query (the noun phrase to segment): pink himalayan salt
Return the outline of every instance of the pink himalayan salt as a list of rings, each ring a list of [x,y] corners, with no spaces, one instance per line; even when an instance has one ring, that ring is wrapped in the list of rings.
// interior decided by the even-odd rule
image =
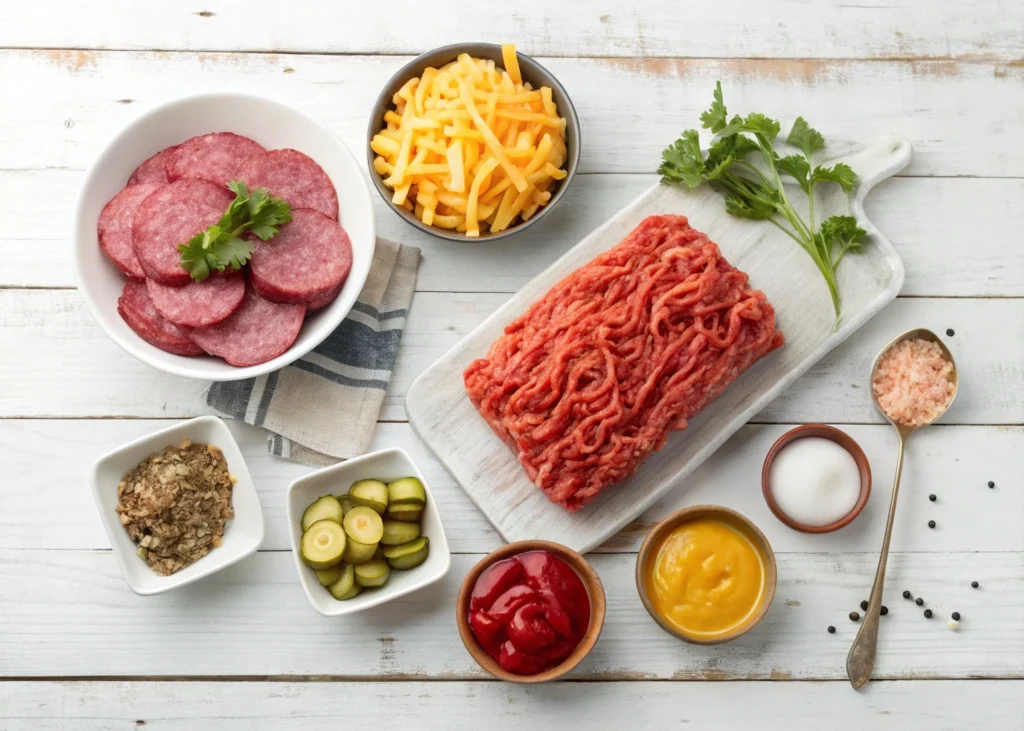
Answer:
[[[901,424],[918,426],[930,423],[944,413],[954,395],[954,385],[947,379],[954,367],[946,360],[939,345],[933,342],[920,339],[903,340],[894,345],[883,354],[872,380],[873,392],[882,410],[894,421]]]

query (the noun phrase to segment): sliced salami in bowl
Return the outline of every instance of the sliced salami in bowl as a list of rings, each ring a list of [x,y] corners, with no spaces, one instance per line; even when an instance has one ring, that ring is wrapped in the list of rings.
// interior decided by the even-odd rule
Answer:
[[[164,149],[147,159],[137,167],[128,180],[128,185],[147,183],[156,183],[165,184],[170,182],[167,177],[165,166],[171,154],[177,149],[176,145]]]
[[[298,208],[292,210],[292,221],[281,227],[279,235],[265,242],[256,239],[250,265],[251,283],[262,296],[272,301],[283,303],[316,302],[337,293],[347,277],[352,265],[352,250],[348,235],[336,221],[315,210]]]
[[[231,274],[210,276],[201,282],[193,281],[179,287],[163,285],[152,280],[147,280],[147,289],[154,306],[166,319],[175,324],[188,327],[204,327],[221,322],[234,312],[242,303],[246,289],[244,277],[240,271]]]
[[[248,158],[265,152],[264,148],[252,139],[229,132],[220,132],[193,137],[177,146],[167,158],[165,167],[168,180],[172,182],[181,179],[201,179],[225,185],[234,177],[242,165]]]
[[[159,349],[174,354],[189,356],[204,354],[204,350],[195,343],[184,330],[165,319],[155,308],[148,294],[146,284],[143,280],[134,278],[127,281],[119,298],[117,309],[122,318],[137,335]]]
[[[143,278],[145,274],[134,252],[132,231],[135,214],[145,198],[163,186],[157,182],[135,185],[130,185],[122,190],[104,206],[98,220],[97,229],[100,247],[122,272],[131,277]]]
[[[247,288],[242,304],[232,315],[220,323],[190,331],[190,337],[209,354],[220,356],[231,365],[243,367],[260,364],[273,359],[286,351],[296,339],[302,326],[307,306],[303,304],[278,304],[265,299],[251,288]]]
[[[294,149],[280,149],[253,156],[242,165],[234,177],[246,183],[250,190],[261,187],[267,188],[272,195],[284,199],[294,208],[311,208],[337,221],[339,208],[335,187],[321,166],[308,156]]]
[[[182,267],[177,246],[218,221],[235,197],[228,188],[204,180],[184,179],[164,186],[147,197],[139,207],[133,222],[133,242],[135,254],[146,276],[162,284],[182,287],[192,281],[189,272]]]

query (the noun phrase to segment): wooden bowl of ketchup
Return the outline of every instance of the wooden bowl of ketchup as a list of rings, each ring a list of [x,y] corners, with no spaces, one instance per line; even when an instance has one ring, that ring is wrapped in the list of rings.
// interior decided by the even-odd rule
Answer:
[[[467,650],[482,668],[499,679],[517,683],[539,683],[559,678],[579,664],[595,644],[603,626],[606,605],[603,587],[598,575],[579,553],[557,543],[529,539],[508,544],[486,556],[471,569],[464,580],[457,601],[457,620],[460,636]]]

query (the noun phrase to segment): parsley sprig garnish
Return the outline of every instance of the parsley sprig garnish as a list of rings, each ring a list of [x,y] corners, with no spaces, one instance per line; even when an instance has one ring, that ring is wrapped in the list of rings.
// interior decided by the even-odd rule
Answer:
[[[258,188],[250,193],[243,181],[233,180],[228,186],[236,196],[220,220],[178,247],[182,266],[189,271],[193,280],[204,281],[214,269],[223,273],[229,266],[235,270],[241,269],[250,259],[253,245],[243,237],[250,232],[265,241],[278,234],[280,225],[291,221],[290,205],[282,199],[270,196],[268,189]]]
[[[825,139],[800,116],[796,119],[785,142],[801,152],[780,157],[773,146],[780,131],[780,122],[758,113],[728,118],[720,82],[716,82],[712,106],[700,116],[702,127],[714,134],[714,140],[706,154],[701,149],[697,129],[686,130],[679,139],[663,151],[663,161],[658,171],[663,184],[682,184],[692,189],[706,183],[725,194],[725,210],[733,216],[769,221],[796,241],[812,258],[826,280],[838,324],[842,308],[835,271],[846,253],[860,248],[867,234],[852,216],[831,216],[816,226],[814,203],[814,186],[818,183],[835,183],[849,193],[857,181],[856,173],[845,163],[837,163],[829,167],[814,164],[813,156],[825,148]],[[808,198],[807,221],[792,206],[782,182],[783,175],[793,179]],[[753,165],[746,157],[758,153],[764,167]]]

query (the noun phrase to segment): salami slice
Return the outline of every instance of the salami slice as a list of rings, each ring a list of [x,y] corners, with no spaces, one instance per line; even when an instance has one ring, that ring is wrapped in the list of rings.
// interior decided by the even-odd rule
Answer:
[[[188,356],[204,354],[204,350],[191,340],[184,330],[163,318],[153,305],[148,295],[146,283],[140,279],[131,279],[125,284],[122,294],[118,300],[118,312],[131,329],[142,338],[159,349],[175,354]]]
[[[103,209],[99,217],[97,228],[100,247],[122,272],[129,276],[140,278],[146,276],[134,252],[132,232],[133,219],[143,200],[162,186],[156,182],[137,185],[130,185],[119,192]]]
[[[241,271],[226,275],[213,275],[201,282],[191,281],[182,287],[176,287],[160,284],[152,280],[147,280],[147,289],[149,296],[158,312],[174,324],[189,327],[205,327],[223,321],[240,306],[245,294],[245,281]]]
[[[169,182],[166,173],[165,166],[170,154],[176,150],[178,146],[171,146],[157,153],[146,160],[137,167],[128,180],[128,185],[147,183],[156,183],[165,184]]]
[[[249,138],[227,132],[220,132],[193,137],[178,146],[166,160],[166,172],[168,180],[172,182],[184,178],[197,178],[225,185],[235,176],[241,166],[248,158],[266,152],[263,147]]]
[[[275,358],[287,350],[296,339],[301,328],[306,309],[305,304],[278,304],[266,300],[251,288],[247,288],[242,304],[232,315],[218,324],[192,330],[189,336],[208,353],[224,358],[229,364],[242,367],[260,364]]]
[[[163,186],[144,200],[136,213],[133,224],[133,236],[134,252],[146,276],[162,284],[181,287],[191,281],[189,273],[181,265],[177,246],[218,221],[234,198],[228,188],[207,181],[186,179]]]
[[[283,303],[313,302],[322,299],[341,287],[348,275],[352,262],[352,250],[348,235],[336,221],[315,210],[298,208],[291,211],[293,220],[281,228],[277,236],[265,242],[256,240],[250,264],[251,282],[260,294],[271,301]]]
[[[246,183],[250,190],[260,187],[267,187],[271,194],[287,201],[294,208],[312,208],[333,219],[338,220],[338,197],[333,184],[321,166],[308,156],[294,149],[279,149],[249,158],[238,171],[235,177]]]
[[[322,297],[310,301],[307,305],[307,313],[322,309],[331,304],[341,291],[343,283],[338,287]]]

